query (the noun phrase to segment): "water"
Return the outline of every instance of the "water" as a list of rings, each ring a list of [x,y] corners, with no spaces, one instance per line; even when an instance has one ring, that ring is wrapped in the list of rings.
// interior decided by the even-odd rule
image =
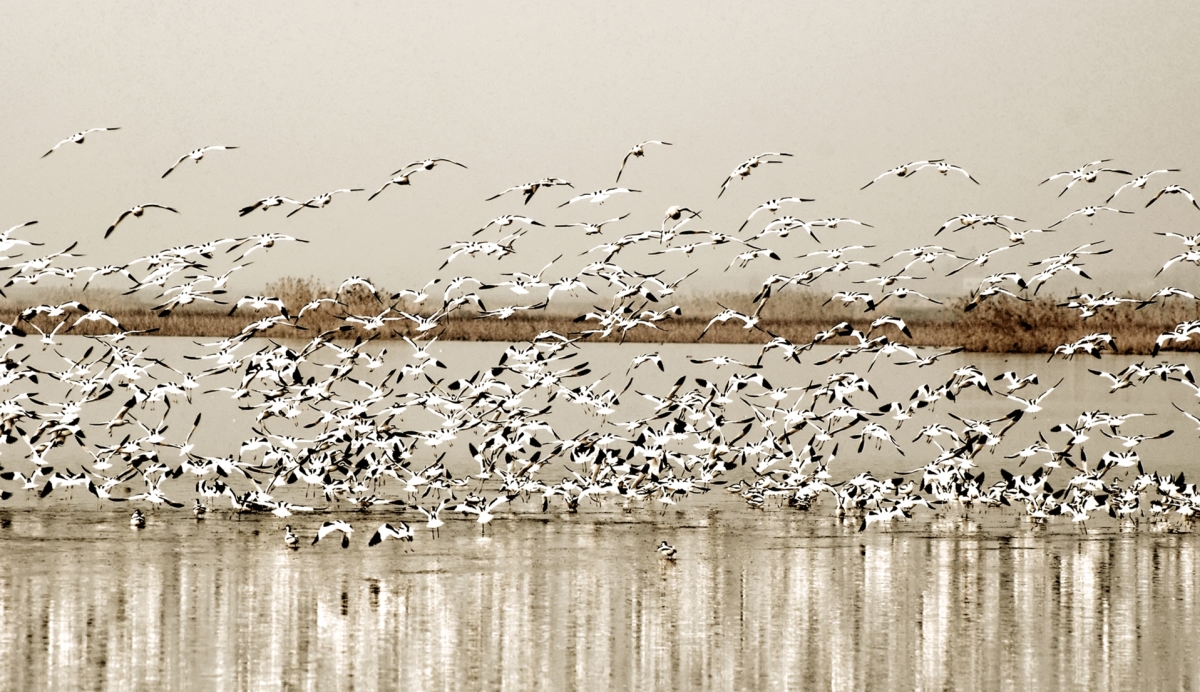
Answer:
[[[390,516],[350,517],[358,530],[348,551],[329,541],[291,553],[281,543],[281,519],[215,516],[198,523],[169,512],[152,513],[145,531],[128,530],[124,511],[61,508],[48,512],[6,511],[0,519],[0,657],[0,689],[54,689],[424,689],[847,689],[1188,689],[1198,676],[1196,536],[1107,532],[1081,536],[1068,526],[1036,530],[989,515],[980,524],[921,522],[870,533],[781,509],[749,514],[731,502],[729,507],[627,515],[620,511],[546,516],[528,507],[494,522],[486,539],[471,521],[450,521],[437,541],[420,531],[409,552],[392,542],[368,550],[365,533]],[[652,546],[664,538],[680,550],[674,564],[658,558]]]
[[[860,532],[857,520],[839,523],[826,503],[806,513],[773,505],[754,511],[735,495],[716,487],[665,511],[654,502],[585,504],[573,515],[557,504],[543,514],[539,498],[504,506],[484,533],[471,518],[450,517],[435,540],[417,513],[380,510],[292,516],[236,515],[223,504],[202,522],[184,510],[151,509],[146,530],[130,530],[127,505],[100,503],[80,489],[58,491],[41,500],[23,491],[0,507],[0,690],[59,689],[549,689],[1190,689],[1198,686],[1196,539],[1177,519],[1178,534],[1126,527],[1097,515],[1084,533],[1065,519],[1041,527],[1022,522],[1018,510],[919,512],[913,521]],[[1170,403],[1195,411],[1192,394],[1177,384],[1153,381],[1112,395],[1088,367],[1120,370],[1131,357],[1048,365],[1039,357],[959,355],[923,370],[878,365],[869,376],[880,397],[855,396],[864,408],[906,398],[919,383],[943,383],[955,367],[974,361],[990,376],[1009,369],[1042,374],[1040,391],[1065,377],[1040,413],[1025,417],[995,453],[976,458],[981,470],[993,475],[1017,462],[1001,458],[1035,439],[1085,409],[1155,414],[1127,424],[1122,433],[1176,430],[1176,435],[1138,447],[1148,467],[1165,472],[1191,471],[1195,431]],[[726,353],[753,360],[753,348],[636,345],[587,347],[580,355],[611,388],[623,388],[629,358],[652,349],[663,353],[668,372],[639,368],[612,421],[647,415],[652,408],[636,391],[662,392],[682,373],[722,382],[730,369],[686,365],[686,357]],[[978,418],[1004,415],[1015,403],[970,391],[896,431],[906,456],[886,448],[855,454],[846,440],[833,472],[840,479],[869,468],[881,476],[920,466],[937,453],[933,446],[911,441],[922,424],[953,421],[947,413]],[[205,418],[194,439],[197,454],[226,454],[250,434],[255,415],[218,394],[167,413],[169,441],[180,442],[198,409]],[[438,344],[436,352],[454,378],[499,358],[502,344]],[[763,372],[775,385],[804,383],[865,364],[787,366],[770,360]],[[601,425],[559,399],[551,418],[562,438]],[[464,441],[434,450],[418,445],[417,468],[443,451],[455,476],[473,472]],[[365,545],[372,531],[384,521],[418,527],[413,544]],[[347,551],[334,538],[309,546],[319,522],[336,517],[352,522],[356,532]],[[187,340],[152,339],[151,354],[174,363],[182,353],[203,353]],[[57,468],[78,468],[91,459],[70,445],[51,452]],[[127,431],[88,427],[91,446],[117,443]],[[302,534],[302,548],[293,554],[282,543],[285,522]],[[190,480],[163,484],[175,499],[190,501]],[[104,421],[121,402],[111,396],[88,412]],[[670,564],[653,550],[662,539],[676,546],[680,558]],[[297,422],[272,420],[269,431],[305,436]],[[1120,443],[1095,435],[1087,454],[1096,457]],[[409,424],[435,426],[437,418],[415,410]],[[22,449],[5,449],[4,466],[17,469]],[[543,473],[551,480],[568,472],[557,461]],[[40,397],[54,400],[54,382],[43,380]],[[82,352],[87,343],[67,340],[63,352]],[[290,498],[324,506],[321,497]],[[152,426],[158,414],[138,412]]]

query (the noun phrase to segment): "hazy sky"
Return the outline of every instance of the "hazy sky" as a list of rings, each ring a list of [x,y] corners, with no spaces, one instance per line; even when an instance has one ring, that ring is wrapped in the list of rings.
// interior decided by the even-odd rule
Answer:
[[[501,260],[463,258],[438,274],[445,247],[505,213],[526,214],[549,225],[633,215],[605,231],[604,239],[658,227],[664,208],[677,203],[703,212],[695,227],[734,232],[756,204],[784,194],[818,199],[788,211],[804,218],[847,216],[873,223],[877,229],[825,231],[822,245],[877,244],[872,256],[935,241],[970,256],[1005,242],[996,229],[931,237],[942,221],[962,212],[1015,214],[1042,228],[1085,204],[1100,204],[1124,179],[1109,176],[1056,197],[1061,187],[1036,184],[1047,176],[1102,157],[1135,174],[1170,166],[1183,172],[1151,180],[1151,192],[1172,181],[1199,192],[1200,5],[1193,3],[1066,2],[662,3],[157,2],[113,1],[0,4],[5,106],[0,112],[0,168],[5,190],[0,228],[36,218],[41,224],[20,233],[57,249],[78,238],[85,265],[123,262],[168,246],[273,231],[311,240],[259,255],[237,284],[248,292],[281,275],[315,275],[335,281],[358,273],[394,289],[419,286],[432,277],[534,269],[565,252],[553,274],[572,272],[590,259],[576,256],[599,241],[569,229],[537,229],[518,241],[519,255]],[[1200,287],[1185,268],[1154,283],[1149,276],[1183,247],[1151,231],[1200,232],[1200,213],[1177,196],[1143,210],[1149,192],[1126,192],[1113,203],[1138,214],[1073,221],[971,274],[972,279],[1104,237],[1121,252],[1091,261],[1106,288]],[[572,195],[566,187],[540,192],[527,207],[513,195],[482,201],[502,189],[552,175],[574,182],[576,194],[611,186],[627,149],[646,138],[674,142],[631,163],[620,183],[645,192],[597,205],[556,206]],[[703,288],[747,288],[772,271],[796,272],[820,262],[807,259],[721,272],[736,251],[725,246],[669,268],[712,267]],[[369,189],[286,219],[279,209],[238,218],[237,209],[272,194],[306,198],[343,186]],[[906,161],[938,157],[962,165],[983,183],[926,175],[859,188],[881,172]],[[426,157],[451,157],[470,168],[439,167],[366,202],[395,168]],[[741,161],[768,150],[795,154],[784,164],[762,167],[717,199],[721,182]],[[106,242],[101,236],[121,211],[143,201],[169,204],[182,212],[126,220]],[[213,143],[241,147],[183,164],[166,180],[161,173],[187,151]],[[40,160],[46,150],[75,131],[98,126],[121,126],[118,132],[99,133]],[[817,248],[810,238],[764,240],[786,258]],[[636,249],[615,260],[643,270],[666,265]]]

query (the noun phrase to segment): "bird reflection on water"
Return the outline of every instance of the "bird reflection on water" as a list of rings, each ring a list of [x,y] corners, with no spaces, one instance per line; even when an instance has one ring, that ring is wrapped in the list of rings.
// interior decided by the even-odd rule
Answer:
[[[114,680],[175,690],[198,689],[401,687],[413,689],[779,689],[784,688],[911,689],[1033,688],[1085,683],[1090,689],[1179,688],[1200,673],[1195,586],[1196,544],[1188,535],[1116,534],[1080,541],[1064,527],[1017,531],[959,519],[955,527],[924,526],[921,531],[858,534],[826,520],[779,511],[750,518],[735,507],[673,513],[653,524],[614,516],[546,522],[534,506],[481,539],[465,530],[420,545],[420,555],[385,554],[356,544],[332,561],[318,551],[281,551],[273,518],[248,516],[241,522],[151,522],[143,532],[117,531],[113,511],[7,512],[5,557],[0,560],[0,657],[23,664],[0,667],[0,689],[90,689]],[[679,552],[673,565],[646,548],[665,535]]]

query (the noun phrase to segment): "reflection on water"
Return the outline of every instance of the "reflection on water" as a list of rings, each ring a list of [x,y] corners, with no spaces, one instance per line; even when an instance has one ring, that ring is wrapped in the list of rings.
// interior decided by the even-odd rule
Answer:
[[[533,512],[498,519],[486,539],[464,521],[435,540],[420,532],[411,552],[392,543],[367,550],[365,538],[386,515],[348,517],[358,528],[349,551],[330,541],[292,553],[282,548],[282,525],[272,518],[185,520],[177,513],[152,514],[146,531],[129,530],[125,513],[65,508],[0,514],[0,689],[582,689],[1134,689],[1191,687],[1200,672],[1200,642],[1196,638],[1196,538],[1190,535],[1095,533],[1083,538],[1069,529],[942,532],[926,522],[861,534],[826,521],[785,512],[687,510],[648,520],[615,512],[547,520]],[[659,560],[653,545],[664,537],[680,550],[675,565]]]

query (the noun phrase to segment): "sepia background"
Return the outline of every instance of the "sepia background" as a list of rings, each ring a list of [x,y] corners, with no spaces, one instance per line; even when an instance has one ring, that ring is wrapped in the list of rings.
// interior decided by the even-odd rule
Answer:
[[[664,208],[677,203],[703,212],[701,228],[732,232],[764,199],[786,195],[817,198],[801,210],[808,217],[847,216],[874,224],[874,231],[843,230],[822,244],[865,243],[892,250],[926,243],[945,220],[963,212],[1012,214],[1042,228],[1085,204],[1099,203],[1124,180],[1110,176],[1055,197],[1060,188],[1037,182],[1102,157],[1135,174],[1158,168],[1183,168],[1173,181],[1197,189],[1199,53],[1190,48],[1200,30],[1200,8],[1188,2],[923,3],[606,3],[602,6],[524,2],[213,2],[183,5],[125,1],[104,3],[8,3],[0,11],[6,108],[0,109],[0,179],[4,183],[3,227],[38,218],[25,237],[46,241],[48,250],[78,239],[87,264],[119,263],[172,245],[275,231],[311,240],[277,248],[234,284],[249,292],[281,276],[316,276],[333,282],[358,273],[395,289],[420,285],[434,276],[447,247],[503,213],[522,213],[548,224],[601,220],[633,212],[604,237],[657,228]],[[1094,260],[1107,288],[1149,291],[1159,286],[1150,277],[1178,245],[1152,236],[1151,229],[1194,233],[1200,214],[1183,203],[1144,208],[1133,199],[1138,215],[1095,218],[1118,253]],[[461,260],[442,275],[537,269],[568,247],[592,247],[577,229],[548,229],[519,244],[520,255],[502,260]],[[645,192],[595,205],[556,206],[572,195],[611,186],[628,148],[648,138],[673,142],[631,163],[620,183]],[[277,210],[239,218],[236,210],[270,194],[304,199],[344,186],[368,189],[287,219]],[[940,157],[968,169],[983,185],[929,175],[859,187],[894,165]],[[1006,262],[1045,257],[1094,239],[1086,221],[1006,258]],[[450,157],[470,169],[441,166],[367,201],[398,167],[426,157]],[[782,165],[765,166],[716,197],[725,176],[748,157],[768,150],[795,154]],[[542,192],[527,206],[512,194],[485,204],[486,196],[547,176],[565,178],[576,186]],[[101,239],[119,212],[144,201],[173,205],[181,215],[148,215]],[[720,288],[749,291],[776,267],[719,273]],[[161,173],[187,151],[214,143],[241,147],[183,165],[167,180]],[[1004,240],[961,233],[943,244],[972,256]],[[98,126],[122,127],[38,159],[46,150],[75,131]],[[960,294],[973,279],[927,280],[921,290]],[[684,263],[721,269],[733,254],[714,251]],[[559,263],[564,273],[592,260],[572,252]],[[665,266],[663,256],[628,260],[640,269]]]

